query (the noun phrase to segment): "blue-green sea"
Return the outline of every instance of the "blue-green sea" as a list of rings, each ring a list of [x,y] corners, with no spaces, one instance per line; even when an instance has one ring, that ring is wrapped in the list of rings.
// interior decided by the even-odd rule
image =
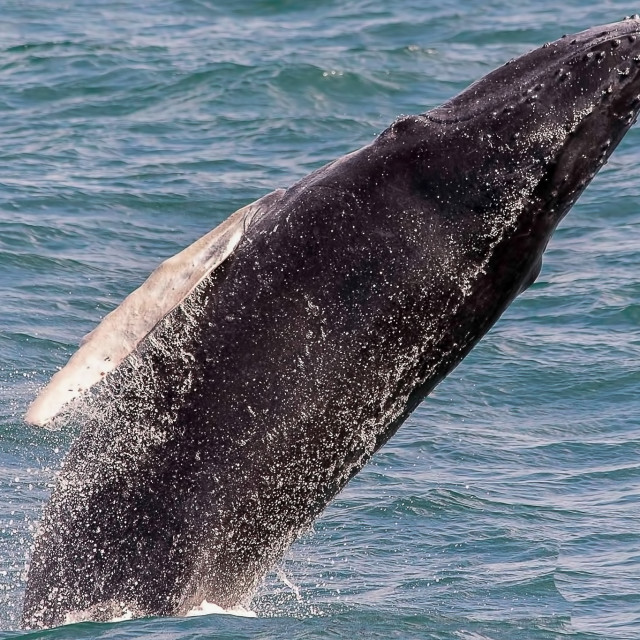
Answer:
[[[428,1],[160,0],[138,3],[115,0],[0,0],[0,638],[193,640],[197,639],[418,638],[438,640],[585,640],[640,637],[640,128],[633,128],[553,236],[537,283],[517,299],[490,333],[335,500],[265,582],[252,604],[256,619],[224,615],[76,624],[34,634],[18,630],[26,567],[38,519],[74,433],[42,431],[22,422],[25,409],[52,374],[66,362],[83,336],[141,282],[158,263],[200,237],[241,206],[372,140],[400,114],[418,113],[434,107],[501,63],[566,33],[621,19],[640,7],[614,0]]]

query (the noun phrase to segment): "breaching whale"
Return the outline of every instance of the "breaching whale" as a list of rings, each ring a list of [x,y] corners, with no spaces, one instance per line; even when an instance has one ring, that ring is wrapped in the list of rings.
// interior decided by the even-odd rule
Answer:
[[[129,611],[134,615],[181,615],[205,599],[226,608],[246,601],[272,565],[443,377],[463,359],[519,293],[534,281],[553,230],[628,130],[640,108],[640,20],[631,19],[562,38],[507,63],[441,106],[423,114],[399,118],[372,143],[251,204],[160,268],[96,329],[30,408],[26,420],[38,424],[65,420],[73,411],[83,426],[66,459],[35,539],[24,602],[23,625],[28,628],[50,627],[70,619],[109,619]]]

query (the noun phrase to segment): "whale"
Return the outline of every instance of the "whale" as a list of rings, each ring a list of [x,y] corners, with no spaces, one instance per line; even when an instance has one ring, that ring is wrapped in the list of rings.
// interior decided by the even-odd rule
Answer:
[[[244,207],[192,245],[166,261],[98,325],[28,409],[26,422],[55,429],[67,425],[77,430],[36,533],[24,598],[22,626],[32,630],[76,620],[109,620],[122,616],[182,616],[205,600],[225,608],[247,604],[264,577],[335,496],[393,434],[436,385],[459,364],[517,296],[535,281],[551,234],[636,119],[640,105],[640,19],[632,18],[560,38],[506,63],[443,104],[422,114],[401,116],[369,144],[314,171],[286,189],[279,189]]]

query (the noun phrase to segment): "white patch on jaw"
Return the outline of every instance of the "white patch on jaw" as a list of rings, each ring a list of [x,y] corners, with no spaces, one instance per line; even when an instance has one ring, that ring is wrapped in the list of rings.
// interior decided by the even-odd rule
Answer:
[[[283,196],[285,190],[277,190],[238,210],[217,227],[178,254],[164,261],[139,288],[133,292],[92,331],[82,340],[80,349],[73,355],[65,367],[56,373],[29,408],[25,416],[26,422],[39,426],[46,426],[67,403],[86,391],[121,363],[149,333],[159,321],[175,308],[203,279],[228,258],[237,246],[255,215],[264,212],[268,206]]]

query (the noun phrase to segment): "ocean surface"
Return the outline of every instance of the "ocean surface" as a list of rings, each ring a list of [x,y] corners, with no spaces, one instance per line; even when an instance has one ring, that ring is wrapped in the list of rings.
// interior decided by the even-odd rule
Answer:
[[[640,7],[612,0],[431,1],[331,0],[316,3],[287,0],[153,0],[144,4],[109,0],[3,0],[0,4],[0,618],[0,638],[193,640],[197,639],[410,638],[472,640],[640,638],[640,127],[630,132],[557,231],[547,251],[539,279],[327,509],[264,583],[252,604],[257,618],[213,615],[196,618],[148,619],[106,624],[83,623],[31,634],[18,630],[25,575],[35,528],[73,433],[44,431],[23,424],[24,411],[39,389],[75,350],[79,341],[162,261],[210,230],[237,208],[372,140],[400,114],[418,113],[434,107],[504,61],[567,33],[621,19]]]

